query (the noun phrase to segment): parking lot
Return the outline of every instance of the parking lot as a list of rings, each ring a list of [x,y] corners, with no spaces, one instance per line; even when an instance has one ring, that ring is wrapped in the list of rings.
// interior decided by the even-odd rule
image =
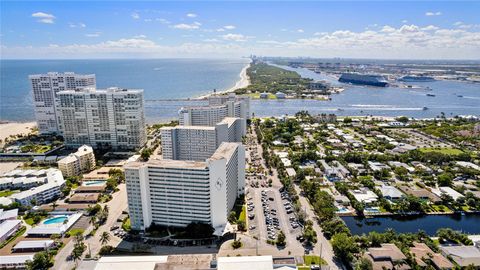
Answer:
[[[290,248],[302,248],[301,242],[296,239],[301,236],[302,228],[298,223],[293,211],[291,203],[286,193],[280,193],[278,189],[274,188],[252,188],[247,196],[247,206],[248,226],[249,234],[255,236],[264,241],[269,240],[276,241],[278,234],[281,230],[285,234],[287,246]]]

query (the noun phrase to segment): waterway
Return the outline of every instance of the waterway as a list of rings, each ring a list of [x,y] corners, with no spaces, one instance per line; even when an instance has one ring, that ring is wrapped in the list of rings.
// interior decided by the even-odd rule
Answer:
[[[404,233],[414,233],[423,230],[429,235],[435,235],[438,229],[443,228],[448,228],[470,234],[480,234],[480,214],[468,214],[464,215],[457,214],[453,215],[428,215],[420,216],[398,217],[378,217],[370,218],[346,217],[342,217],[352,234],[357,235],[366,234],[372,231],[379,232],[384,232],[389,228],[393,229],[397,232]]]
[[[251,108],[257,116],[282,115],[292,115],[301,110],[307,110],[311,113],[332,113],[345,116],[349,115],[364,116],[368,115],[381,116],[404,116],[420,118],[430,118],[439,116],[443,113],[448,117],[459,115],[480,115],[480,84],[456,81],[441,81],[408,83],[419,87],[417,88],[379,87],[357,86],[338,82],[335,78],[324,73],[319,74],[304,68],[293,68],[286,66],[278,66],[285,69],[295,71],[303,77],[318,80],[325,80],[333,85],[345,88],[343,92],[331,95],[331,101],[307,100],[253,100]],[[426,90],[428,86],[432,90]],[[424,111],[424,107],[429,108]]]

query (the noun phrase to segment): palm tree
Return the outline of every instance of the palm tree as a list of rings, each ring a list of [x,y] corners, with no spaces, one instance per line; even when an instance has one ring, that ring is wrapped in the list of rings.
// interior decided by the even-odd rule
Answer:
[[[89,223],[94,226],[96,225],[97,221],[97,217],[96,215],[92,215],[89,220]]]
[[[109,213],[109,210],[108,205],[104,205],[103,211],[106,215],[107,217]]]
[[[56,201],[54,201],[51,203],[52,211],[56,211],[55,210],[58,205]]]
[[[105,246],[110,241],[110,234],[106,231],[102,233],[100,237],[100,244],[101,242],[102,246]]]

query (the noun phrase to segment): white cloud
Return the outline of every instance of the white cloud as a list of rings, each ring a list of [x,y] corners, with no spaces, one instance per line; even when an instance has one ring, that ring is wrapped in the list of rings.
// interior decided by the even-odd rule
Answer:
[[[454,26],[458,26],[463,25],[463,22],[462,21],[458,21],[453,24]]]
[[[86,24],[82,23],[74,24],[76,23],[69,23],[69,27],[72,28],[85,28],[86,26]]]
[[[132,37],[138,39],[143,39],[147,38],[147,36],[142,34],[138,35]]]
[[[193,13],[189,13],[185,15],[190,18],[194,18],[197,17],[197,14]]]
[[[406,22],[407,24],[408,20],[402,20],[401,22],[405,24]]]
[[[222,35],[221,37],[225,40],[238,42],[242,42],[246,41],[252,37],[250,37],[240,34],[234,34],[230,33],[228,34]]]
[[[99,37],[101,34],[101,32],[97,32],[93,33],[85,34],[86,37]]]
[[[2,57],[9,58],[44,58],[46,54],[59,58],[109,58],[113,57],[124,58],[181,57],[234,57],[251,54],[271,56],[300,56],[323,57],[367,58],[424,59],[477,59],[480,45],[480,32],[471,29],[453,28],[440,28],[436,30],[428,26],[419,26],[410,24],[397,27],[390,27],[387,32],[382,31],[385,27],[374,30],[361,31],[341,30],[326,32],[319,32],[306,38],[283,40],[276,40],[269,38],[255,42],[241,42],[254,38],[244,35],[231,33],[212,38],[201,38],[196,41],[182,42],[170,45],[158,44],[160,40],[139,36],[99,42],[93,44],[81,43],[53,46],[2,46]]]
[[[131,15],[132,18],[136,20],[139,19],[140,19],[140,15],[136,12],[133,12]]]
[[[388,25],[385,25],[380,31],[384,33],[390,33],[395,31],[395,28],[392,27]]]
[[[52,14],[50,14],[42,12],[35,12],[37,13],[33,13],[31,16],[38,19],[37,21],[43,23],[49,24],[53,24],[56,17]]]
[[[442,12],[438,11],[435,12],[429,11],[424,14],[427,16],[438,16],[442,15]]]
[[[437,30],[440,28],[438,27],[433,25],[429,25],[425,27],[420,28],[422,29],[420,30],[427,31],[432,31]]]
[[[171,22],[163,18],[157,18],[154,20],[158,21],[163,24],[171,24]]]
[[[201,23],[197,22],[195,22],[191,24],[187,24],[183,23],[174,25],[173,28],[177,29],[186,30],[190,30],[199,29],[201,25]]]
[[[220,40],[213,38],[211,39],[204,39],[203,42],[213,43],[220,42]]]
[[[232,30],[236,28],[235,26],[231,25],[227,25],[222,28],[224,28],[228,30]]]
[[[153,20],[148,18],[143,20],[146,22],[151,22]]]
[[[304,30],[302,29],[297,29],[297,32],[300,33],[304,33]]]
[[[223,32],[226,30],[223,28],[219,28],[215,30],[218,32]]]

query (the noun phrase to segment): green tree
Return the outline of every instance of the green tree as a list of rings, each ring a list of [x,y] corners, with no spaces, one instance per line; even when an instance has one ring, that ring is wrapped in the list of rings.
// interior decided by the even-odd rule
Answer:
[[[367,259],[362,257],[363,258],[358,259],[355,265],[355,270],[372,270],[373,268],[373,266],[371,261]]]
[[[228,216],[228,221],[232,224],[236,223],[237,220],[235,211],[231,211]]]
[[[344,262],[348,262],[352,260],[353,258],[352,252],[353,253],[359,252],[358,251],[358,247],[352,237],[345,233],[340,233],[333,236],[332,239],[331,244],[332,242],[332,247],[336,257],[337,257]]]
[[[108,232],[104,231],[100,236],[100,244],[101,242],[102,246],[105,246],[110,240],[110,234]]]
[[[144,148],[141,153],[141,156],[142,160],[147,161],[148,161],[149,158],[153,152],[152,149],[148,148]]]
[[[437,179],[439,187],[440,186],[451,186],[452,184],[453,179],[453,175],[450,173],[443,173],[439,175],[438,175]]]
[[[286,237],[284,233],[282,232],[284,231],[280,231],[277,237],[276,244],[280,246],[284,246],[286,244],[285,239],[286,241]]]
[[[47,252],[43,251],[35,254],[32,261],[27,261],[26,265],[26,269],[29,270],[38,270],[49,269],[52,265],[50,256]]]

